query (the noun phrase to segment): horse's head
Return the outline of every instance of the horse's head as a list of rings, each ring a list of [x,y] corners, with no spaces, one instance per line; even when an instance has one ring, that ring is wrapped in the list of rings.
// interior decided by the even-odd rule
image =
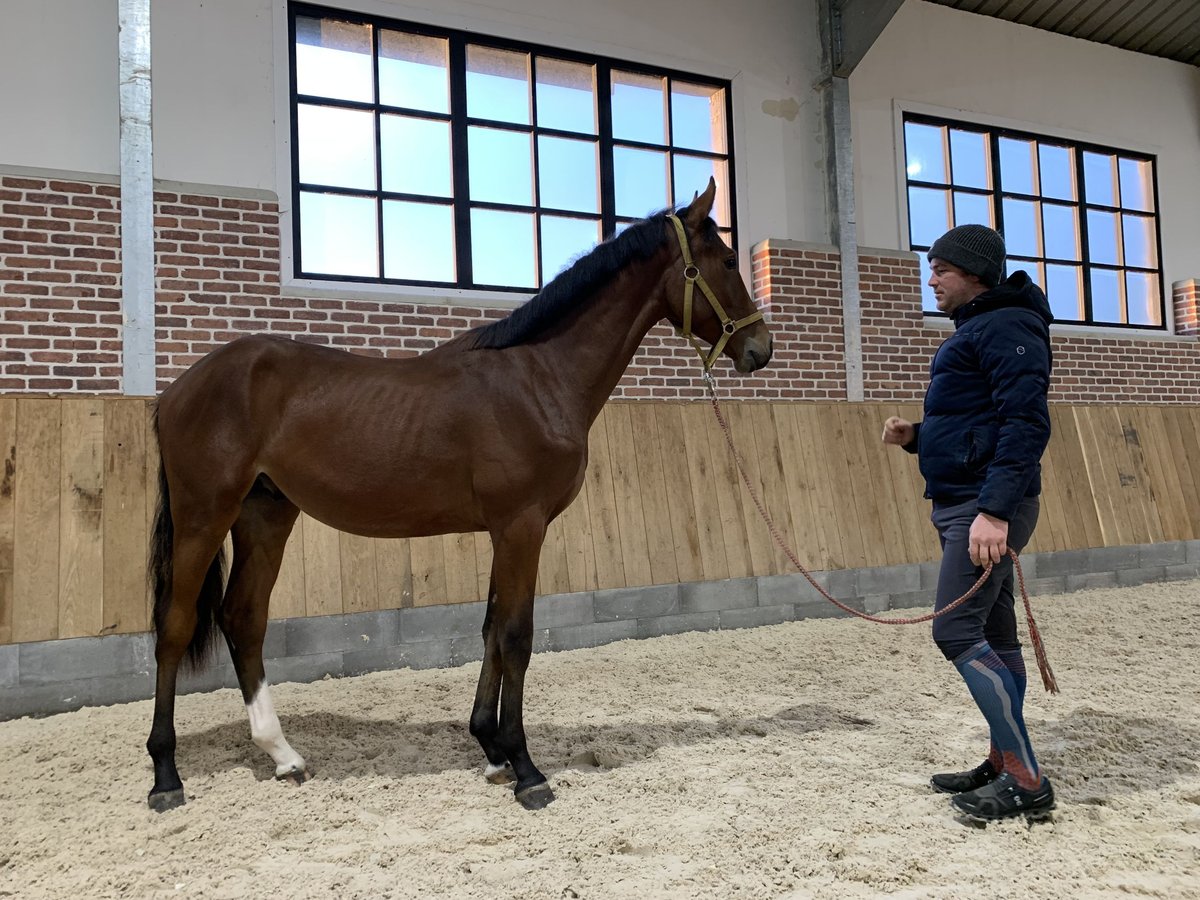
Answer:
[[[751,372],[766,365],[772,356],[771,336],[738,270],[737,256],[721,238],[709,217],[716,190],[716,183],[711,177],[708,186],[690,205],[668,219],[672,244],[678,243],[677,263],[664,277],[667,318],[693,342],[708,369],[722,353],[730,358],[739,372]],[[713,348],[706,354],[700,341],[708,343]]]

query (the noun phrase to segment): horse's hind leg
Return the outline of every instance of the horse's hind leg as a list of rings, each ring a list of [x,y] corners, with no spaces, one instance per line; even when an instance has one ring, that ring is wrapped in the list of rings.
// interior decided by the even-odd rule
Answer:
[[[494,564],[489,584],[486,613],[482,629],[484,655],[474,705],[470,719],[470,732],[479,742],[488,761],[484,772],[486,779],[497,785],[514,781],[513,771],[506,756],[497,743],[498,723],[498,710],[501,687],[501,658],[497,630],[491,627],[496,603],[496,588],[495,569]]]
[[[286,543],[299,512],[298,508],[283,496],[259,483],[243,501],[241,513],[232,528],[233,562],[229,584],[218,620],[227,641],[249,718],[252,740],[274,760],[276,777],[300,783],[308,778],[305,760],[287,743],[275,711],[263,664],[262,651],[267,624],[269,599],[279,571]]]

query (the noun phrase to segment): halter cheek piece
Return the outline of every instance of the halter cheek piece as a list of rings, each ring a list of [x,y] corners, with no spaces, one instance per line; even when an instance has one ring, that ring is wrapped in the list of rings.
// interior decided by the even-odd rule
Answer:
[[[666,216],[674,225],[680,246],[684,265],[684,299],[682,335],[690,341],[700,356],[707,374],[731,337],[739,330],[763,318],[763,313],[759,310],[739,320],[734,320],[727,314],[692,260],[685,230],[680,219],[674,215]],[[697,284],[721,322],[722,334],[707,356],[701,343],[691,330],[694,288]]]

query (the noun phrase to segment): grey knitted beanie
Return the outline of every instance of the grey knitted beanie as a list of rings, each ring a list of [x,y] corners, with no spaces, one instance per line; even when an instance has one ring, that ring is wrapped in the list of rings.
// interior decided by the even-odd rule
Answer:
[[[1004,238],[993,229],[977,224],[968,224],[955,227],[937,239],[929,250],[927,256],[929,260],[939,258],[977,276],[989,288],[997,286],[1003,270],[1006,254]]]

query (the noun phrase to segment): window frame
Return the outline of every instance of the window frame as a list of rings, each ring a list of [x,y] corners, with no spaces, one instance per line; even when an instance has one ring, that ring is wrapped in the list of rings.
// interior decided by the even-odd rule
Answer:
[[[1162,332],[1168,333],[1170,328],[1163,269],[1161,221],[1157,155],[1143,150],[1125,149],[1068,136],[1041,133],[1022,128],[961,119],[935,113],[904,109],[899,116],[900,163],[902,172],[904,219],[909,249],[920,254],[927,252],[928,246],[913,242],[911,191],[912,187],[967,193],[988,198],[996,230],[1004,233],[1004,199],[1069,206],[1075,210],[1079,241],[1079,259],[1072,260],[1049,256],[1022,256],[1007,261],[1006,272],[1018,269],[1028,260],[1045,265],[1077,265],[1080,270],[1083,319],[1056,319],[1056,324],[1080,327]],[[989,186],[985,188],[954,184],[952,156],[947,152],[944,158],[947,174],[946,183],[910,178],[907,169],[907,126],[911,124],[946,128],[979,134],[984,138],[988,161]],[[999,142],[1005,138],[1067,148],[1072,152],[1076,198],[1071,200],[1046,195],[1039,186],[1036,194],[1004,189]],[[1088,211],[1109,213],[1146,215],[1153,220],[1155,232],[1154,247],[1156,269],[1124,263],[1112,264],[1093,261],[1088,236]],[[1114,272],[1123,279],[1128,272],[1153,274],[1157,278],[1159,325],[1096,320],[1093,309],[1092,269]],[[1150,167],[1152,210],[1088,201],[1087,196],[1084,155],[1089,152],[1147,163]],[[947,318],[941,311],[925,309],[922,301],[924,316]],[[1128,320],[1129,304],[1126,295],[1124,313]]]
[[[288,95],[290,221],[291,243],[286,277],[322,288],[376,286],[433,291],[455,295],[472,294],[528,295],[541,289],[555,273],[543,274],[539,223],[541,215],[560,215],[599,222],[601,241],[613,235],[617,228],[639,219],[616,215],[614,147],[663,151],[668,166],[666,188],[672,205],[681,205],[691,199],[675,196],[673,161],[677,154],[725,163],[729,227],[720,229],[736,251],[738,233],[734,135],[733,82],[729,79],[509,38],[308,3],[288,3],[286,15]],[[446,199],[453,219],[455,281],[440,281],[386,277],[383,204],[387,200],[430,202],[427,196],[384,191],[381,176],[381,115],[413,115],[450,124],[452,197]],[[529,82],[531,113],[529,125],[468,116],[466,50],[468,45],[528,54],[535,60],[540,56],[594,67],[596,95],[596,129],[594,134],[566,131],[537,124],[537,76]],[[375,188],[364,190],[300,182],[299,109],[304,104],[373,112],[375,124]],[[313,192],[373,199],[376,208],[377,276],[334,274],[304,271],[302,250],[300,194]],[[296,21],[302,17],[332,19],[372,27],[372,70],[373,102],[358,102],[298,93],[297,84]],[[449,111],[446,115],[379,103],[379,34],[383,28],[448,41]],[[538,286],[508,286],[475,281],[472,275],[471,209],[525,212],[533,217],[536,228],[533,265]],[[495,127],[531,135],[532,202],[528,206],[472,200],[469,193],[468,127]],[[597,146],[599,210],[596,214],[541,205],[539,196],[538,137],[543,136],[592,141]],[[664,79],[666,136],[662,145],[612,137],[611,75],[615,71]],[[725,153],[675,146],[671,110],[672,85],[675,81],[723,90]]]

